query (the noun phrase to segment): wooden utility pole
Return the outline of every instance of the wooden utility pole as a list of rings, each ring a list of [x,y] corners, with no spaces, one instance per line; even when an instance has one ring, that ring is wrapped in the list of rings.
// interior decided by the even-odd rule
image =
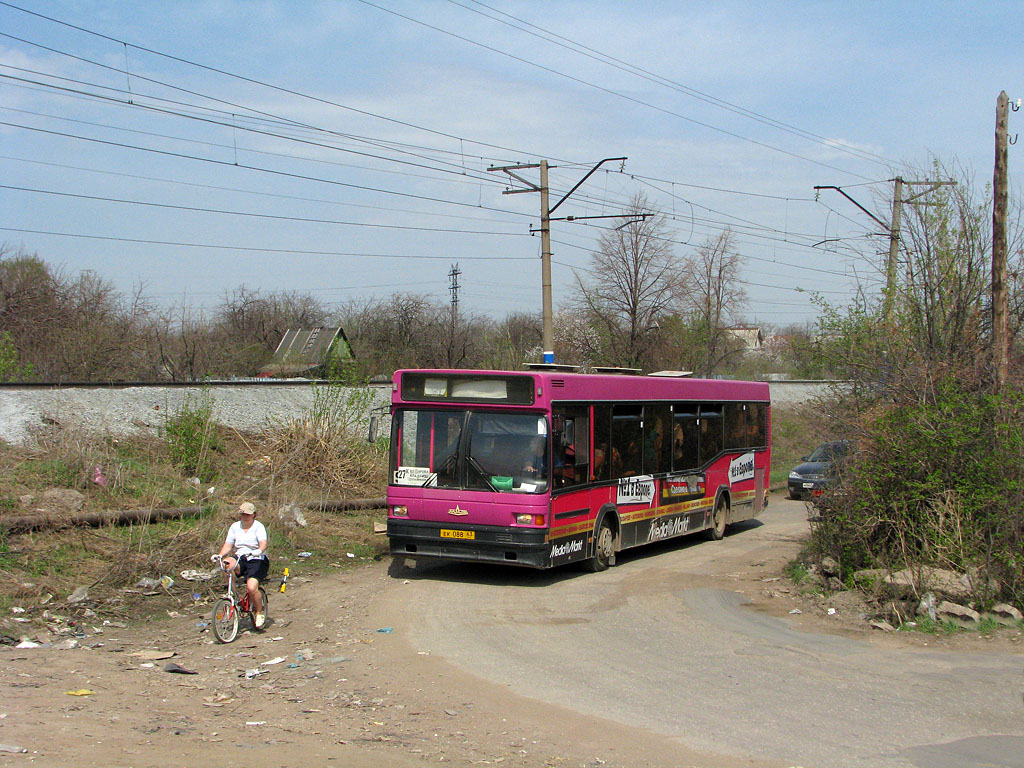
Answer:
[[[1009,343],[1006,287],[1007,277],[1007,220],[1008,133],[1007,129],[1009,101],[1006,92],[1002,91],[997,99],[993,188],[994,201],[993,208],[992,283],[993,358],[996,390],[1002,391],[1008,377],[1008,355]]]
[[[894,303],[894,297],[896,289],[898,252],[900,237],[903,178],[898,175],[895,179],[891,224],[889,230],[890,240],[886,274],[886,285],[884,301],[883,314],[887,322],[891,321],[891,316]]]

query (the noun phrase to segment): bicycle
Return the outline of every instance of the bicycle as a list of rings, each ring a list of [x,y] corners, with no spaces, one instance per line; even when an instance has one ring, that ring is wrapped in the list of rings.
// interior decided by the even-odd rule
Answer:
[[[212,614],[212,625],[215,637],[222,643],[230,643],[236,638],[239,626],[239,618],[241,613],[246,613],[255,626],[255,614],[250,603],[249,596],[244,584],[241,589],[241,597],[236,597],[235,578],[234,569],[224,569],[223,558],[219,555],[213,555],[210,560],[218,563],[219,567],[228,574],[228,583],[226,595],[216,601]],[[259,591],[262,601],[263,611],[265,622],[269,617],[269,600],[266,590],[260,584]]]

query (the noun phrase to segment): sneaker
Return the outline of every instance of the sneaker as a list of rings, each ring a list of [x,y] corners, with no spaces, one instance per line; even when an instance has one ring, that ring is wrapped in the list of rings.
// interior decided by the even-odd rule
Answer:
[[[262,629],[265,622],[265,618],[263,613],[256,613],[254,623],[256,629]]]

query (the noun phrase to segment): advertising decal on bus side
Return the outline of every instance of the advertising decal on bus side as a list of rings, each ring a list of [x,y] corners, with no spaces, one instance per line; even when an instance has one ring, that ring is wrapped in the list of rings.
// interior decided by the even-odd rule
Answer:
[[[729,479],[730,485],[755,478],[755,458],[753,452],[748,452],[735,458],[730,462],[729,471]]]
[[[683,515],[670,518],[652,521],[648,532],[647,541],[651,542],[684,534],[690,530],[690,515]],[[702,514],[697,517],[703,518]]]
[[[583,552],[584,544],[584,537],[580,537],[576,539],[570,539],[566,542],[551,545],[551,561],[555,563],[558,559],[562,559],[567,562],[573,555],[577,555]]]
[[[649,475],[642,475],[622,478],[618,480],[617,499],[617,504],[621,505],[642,504],[650,504],[654,498],[655,487],[654,478]]]
[[[685,475],[675,475],[667,477],[663,482],[662,487],[662,495],[665,497],[672,497],[692,495],[703,495],[705,491],[705,479],[704,475],[698,475],[689,474]]]

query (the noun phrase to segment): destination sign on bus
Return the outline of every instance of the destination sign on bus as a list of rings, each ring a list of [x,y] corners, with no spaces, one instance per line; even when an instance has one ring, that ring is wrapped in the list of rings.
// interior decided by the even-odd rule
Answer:
[[[534,401],[533,379],[528,375],[455,374],[428,372],[404,372],[401,376],[401,395],[404,400],[419,401],[446,401],[502,403],[516,405],[531,405]]]

